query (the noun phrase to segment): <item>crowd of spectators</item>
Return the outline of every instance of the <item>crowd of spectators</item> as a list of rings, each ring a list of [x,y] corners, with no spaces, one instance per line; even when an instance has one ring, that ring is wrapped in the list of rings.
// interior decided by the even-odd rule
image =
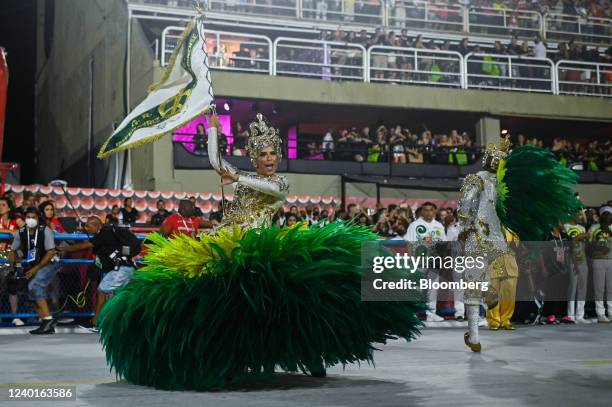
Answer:
[[[581,61],[600,62],[610,61],[610,47],[605,53],[600,54],[597,47],[588,47],[573,40],[559,43],[559,50],[551,50],[547,48],[547,43],[541,39],[540,34],[531,35],[533,46],[526,40],[519,41],[519,36],[514,34],[504,43],[497,41],[491,45],[471,42],[469,37],[464,37],[459,43],[449,40],[440,40],[426,34],[420,34],[414,37],[409,36],[407,29],[385,31],[383,28],[377,28],[373,34],[369,34],[366,29],[356,32],[339,28],[335,31],[322,31],[319,38],[321,40],[359,44],[367,48],[377,45],[430,50],[456,51],[464,56],[470,52],[479,53],[485,53],[504,54],[518,56],[532,56],[538,58],[558,58],[558,54],[562,51],[564,47],[568,47],[569,54],[561,59],[569,59]]]
[[[596,171],[612,171],[612,141],[608,140],[604,141],[595,140],[587,141],[580,141],[559,137],[553,139],[552,143],[546,145],[542,139],[532,138],[526,138],[523,134],[519,134],[516,139],[515,146],[534,145],[551,150],[564,165],[575,170]]]
[[[378,27],[372,35],[366,30],[339,26],[336,31],[322,30],[318,39],[360,45],[367,49],[373,46],[389,46],[427,50],[456,51],[464,55],[470,52],[548,58],[555,60],[563,59],[590,62],[611,62],[612,48],[601,54],[597,48],[577,43],[593,33],[593,41],[602,39],[605,45],[605,35],[611,35],[612,26],[607,27],[599,24],[581,24],[580,31],[583,38],[561,37],[556,49],[548,49],[546,42],[539,38],[539,30],[532,17],[520,14],[527,11],[550,12],[581,16],[610,17],[611,13],[610,0],[558,0],[538,1],[516,0],[512,1],[464,0],[458,2],[465,6],[491,9],[471,15],[472,33],[480,32],[502,36],[512,33],[514,38],[506,43],[500,40],[495,43],[477,43],[466,38],[460,41],[438,39],[435,35],[427,34],[410,37],[408,31],[430,28],[436,29],[435,24],[455,19],[462,20],[462,15],[455,15],[442,6],[458,3],[438,0],[430,2],[428,22],[418,22],[424,9],[416,6],[423,1],[394,0],[388,4],[392,11],[403,10],[401,14],[410,20],[410,25],[398,22],[386,28]],[[363,78],[363,57],[356,49],[328,48],[327,52],[298,44],[288,46],[278,46],[276,58],[282,61],[277,64],[277,74],[307,74],[346,80]],[[373,56],[372,67],[380,70],[373,69],[372,80],[423,81],[426,77],[429,82],[435,81],[459,83],[459,77],[451,74],[460,72],[458,61],[436,61],[430,56],[424,55],[415,59],[411,54],[398,51],[388,51],[384,54]],[[251,40],[246,42],[236,39],[227,43],[221,42],[209,50],[211,66],[223,68],[227,67],[268,72],[270,51],[267,44]],[[303,11],[305,18],[327,19],[341,21],[367,22],[369,15],[378,15],[381,3],[374,1],[304,0]],[[255,1],[225,1],[212,4],[225,9],[249,11],[268,6],[286,7],[292,4],[289,0],[286,5],[282,0],[274,0],[260,3]],[[576,23],[550,17],[547,21],[548,26],[554,27],[563,32],[578,31],[577,27],[564,27]],[[420,77],[415,71],[448,73]],[[594,81],[595,75],[581,74],[589,78],[577,78],[583,82]],[[612,81],[611,73],[603,73],[603,84]],[[516,70],[512,77],[524,76],[530,74]],[[232,52],[226,50],[230,43],[240,49]],[[498,12],[505,9],[517,10],[515,14]],[[503,73],[504,67],[498,66]],[[496,25],[503,28],[490,27]],[[153,3],[157,0],[147,0]]]
[[[409,241],[409,226],[420,218],[425,207],[435,208],[435,220],[441,224],[450,236],[450,229],[455,229],[458,221],[456,206],[437,207],[432,202],[427,202],[417,207],[412,207],[406,203],[385,206],[381,204],[368,208],[355,203],[348,204],[346,208],[312,205],[299,206],[295,205],[290,206],[288,211],[281,207],[273,218],[273,223],[282,228],[299,227],[320,227],[336,221],[349,222],[370,228],[383,240]],[[15,207],[12,193],[5,194],[0,200],[0,232],[13,233],[24,224],[25,214],[30,215],[33,208],[37,208],[41,223],[56,233],[66,232],[56,214],[54,203],[49,197],[41,193],[34,195],[26,191],[23,195],[22,205]],[[222,212],[212,212],[207,219],[197,206],[195,196],[180,202],[178,213],[173,213],[166,209],[166,203],[163,199],[157,202],[158,211],[148,221],[155,231],[157,227],[162,234],[184,233],[196,236],[198,229],[207,229],[218,225],[222,218]],[[68,292],[81,291],[79,273],[72,275],[65,274],[75,270],[66,269],[64,273],[59,273],[55,281],[47,289],[54,292],[50,295],[49,307],[54,312],[64,308],[67,303],[62,304]],[[130,198],[126,198],[122,208],[114,208],[104,221],[108,223],[133,223],[138,217],[138,211],[133,208]],[[24,304],[20,303],[20,297],[14,293],[8,293],[8,302],[0,304],[13,314],[23,312]],[[587,230],[599,222],[599,212],[594,208],[585,209],[584,216],[579,220]],[[551,149],[556,152],[562,152],[568,149],[568,141],[564,139],[555,139]],[[529,139],[519,136],[518,143],[539,145],[542,141],[535,139]],[[25,321],[17,317],[9,321],[16,325],[23,325]],[[91,253],[81,253],[79,258],[91,256]],[[4,286],[0,291],[0,296],[6,295]]]
[[[466,7],[479,8],[479,12],[470,14],[471,34],[484,33],[499,36],[513,35],[505,41],[477,42],[467,37],[462,40],[439,39],[435,34],[408,36],[408,30],[444,29],[443,22],[456,20],[461,23],[463,17],[442,6],[458,2],[444,1],[430,2],[428,21],[419,21],[425,18],[422,2],[396,0],[387,4],[395,17],[389,27],[376,29],[373,33],[357,27],[339,26],[336,31],[322,30],[317,39],[347,44],[357,44],[367,49],[377,46],[411,48],[422,50],[416,56],[413,51],[378,49],[372,53],[370,78],[372,82],[411,83],[461,87],[461,60],[451,55],[428,54],[427,51],[455,51],[464,56],[469,53],[483,55],[469,64],[469,84],[486,87],[545,90],[551,91],[552,77],[549,64],[530,61],[533,66],[510,65],[505,58],[492,57],[487,54],[505,55],[543,59],[609,63],[612,61],[612,47],[601,53],[600,48],[579,43],[585,40],[609,45],[605,35],[612,35],[612,27],[586,21],[587,16],[599,17],[610,16],[610,0],[581,0],[515,1],[463,0],[459,2]],[[338,45],[318,47],[286,40],[276,47],[276,73],[280,75],[315,77],[330,80],[364,80],[364,55],[359,49]],[[236,38],[223,40],[209,50],[210,65],[219,68],[232,68],[257,72],[268,72],[270,67],[270,50],[267,43]],[[315,0],[304,0],[303,9],[304,17],[313,19],[372,23],[370,15],[378,15],[381,3],[369,1]],[[560,84],[561,92],[612,94],[612,71],[602,69],[598,71],[578,65],[574,68],[560,69],[559,78]],[[527,13],[532,11],[560,13],[577,16],[583,20],[578,31],[575,19],[570,21],[559,17],[547,18],[547,26],[563,33],[580,32],[581,37],[563,34],[559,37],[548,37],[557,44],[551,47],[540,37],[537,17]],[[241,1],[213,2],[213,6],[229,10],[260,11],[266,6],[278,6],[279,11],[293,3],[280,0],[264,2]],[[517,11],[510,13],[499,13],[509,9]]]
[[[420,216],[421,206],[414,211],[408,204],[391,204],[386,207],[380,204],[373,208],[367,208],[354,203],[347,205],[346,210],[339,208],[331,211],[317,206],[309,205],[299,208],[295,205],[291,206],[287,212],[282,207],[272,220],[280,227],[289,227],[301,222],[310,226],[323,226],[335,221],[349,221],[362,226],[370,227],[383,239],[403,239],[407,232],[409,225]],[[438,217],[443,224],[448,225],[455,223],[453,216],[455,207],[438,208]]]
[[[457,86],[461,86],[461,60],[451,54],[429,53],[427,51],[454,51],[465,57],[469,52],[477,56],[467,68],[471,75],[485,75],[493,79],[501,77],[544,79],[548,81],[536,82],[524,80],[525,87],[546,88],[550,89],[551,81],[550,65],[543,61],[548,58],[554,62],[561,60],[598,63],[610,63],[612,59],[612,46],[601,52],[599,48],[579,43],[573,40],[559,42],[556,49],[551,49],[539,34],[534,34],[531,41],[521,40],[515,33],[505,42],[499,40],[492,43],[476,43],[465,37],[460,41],[442,40],[422,35],[410,36],[407,29],[397,31],[378,28],[370,35],[366,29],[357,32],[339,28],[335,31],[322,31],[318,40],[360,45],[367,49],[374,47],[399,47],[395,49],[376,48],[372,53],[370,80],[399,83],[412,82]],[[363,80],[363,55],[358,49],[336,45],[324,49],[296,44],[278,47],[277,75],[300,75],[318,77],[323,79]],[[596,70],[578,65],[573,69],[561,70],[559,79],[563,81],[582,82],[588,87],[598,83]],[[599,84],[612,83],[612,72],[601,69],[599,73]],[[512,69],[507,59],[494,56],[530,57],[530,61],[514,62]],[[604,86],[591,88],[595,92],[608,92],[612,91]],[[470,83],[480,83],[482,79],[476,76]],[[411,48],[420,51],[403,50],[398,48]],[[570,90],[583,85],[572,84]],[[564,92],[567,86],[562,85]]]
[[[612,201],[609,201],[600,208],[588,208],[578,213],[572,222],[553,228],[543,243],[536,245],[531,242],[519,242],[515,240],[510,246],[516,254],[521,290],[528,290],[530,299],[537,298],[533,302],[525,300],[524,294],[517,298],[514,320],[525,323],[553,324],[564,323],[585,323],[585,309],[586,288],[582,294],[577,294],[570,275],[577,272],[575,267],[580,258],[574,245],[587,241],[586,251],[593,260],[596,252],[609,243],[609,234],[600,234],[604,224],[609,225],[609,217],[604,221],[605,212],[611,212]],[[281,227],[316,227],[336,221],[351,222],[371,229],[379,235],[379,239],[403,242],[415,242],[413,230],[424,222],[434,224],[442,230],[441,241],[454,241],[461,238],[457,209],[450,207],[437,207],[434,203],[426,202],[414,210],[406,204],[385,206],[379,205],[374,208],[363,208],[356,204],[349,204],[346,210],[339,209],[329,213],[311,205],[301,209],[293,205],[289,211],[280,210],[273,220]],[[596,278],[595,260],[585,262],[584,281],[586,287],[588,275],[592,275],[595,290],[602,290],[602,282]],[[595,297],[595,312],[598,322],[609,322],[603,307],[603,290]],[[455,291],[453,301],[455,319],[461,321],[465,319],[462,299]],[[442,317],[436,315],[437,292],[433,293],[426,321],[444,321]],[[450,279],[452,270],[435,270]],[[582,296],[583,305],[576,307],[575,299]],[[580,227],[584,232],[580,234],[575,234]]]
[[[406,203],[397,205],[392,203],[386,207],[381,204],[371,208],[363,207],[358,204],[352,203],[347,205],[346,209],[338,208],[333,209],[327,206],[307,205],[299,206],[293,204],[287,212],[282,206],[272,220],[280,227],[292,226],[300,222],[305,222],[310,226],[317,224],[324,225],[337,220],[350,220],[364,226],[370,226],[384,239],[403,237],[410,223],[419,217],[420,207],[414,209]],[[13,205],[14,194],[8,191],[0,200],[0,233],[13,233],[24,225],[24,215],[28,208],[37,208],[42,222],[48,226],[56,233],[65,233],[66,231],[56,212],[55,203],[46,195],[39,193],[35,194],[25,191],[23,194],[22,205],[18,206]],[[150,218],[142,219],[137,210],[131,207],[131,198],[126,198],[123,207],[113,206],[111,212],[100,218],[104,224],[161,227],[165,220],[176,213],[167,209],[167,202],[161,198],[157,203],[157,211]],[[204,228],[214,227],[221,222],[223,215],[221,210],[211,212],[207,219],[198,205],[194,196],[188,198],[191,208],[188,218],[193,219],[197,218]],[[437,207],[436,219],[446,227],[456,222],[456,207]],[[552,151],[559,153],[566,152],[567,139],[556,139]],[[592,223],[596,223],[598,213],[594,210],[587,210],[587,219]],[[525,139],[520,135],[519,144],[523,139],[525,144],[539,144],[542,140],[532,139]],[[0,247],[6,249],[5,245]]]
[[[433,164],[446,164],[465,165],[473,163],[479,159],[482,148],[476,145],[469,134],[452,129],[449,134],[441,133],[433,134],[426,126],[417,134],[399,125],[388,128],[381,124],[373,133],[369,127],[334,130],[329,128],[322,139],[306,140],[299,143],[298,158],[312,160],[335,160],[361,162],[424,163]],[[549,141],[535,137],[526,138],[524,134],[518,134],[513,140],[513,146],[532,145],[551,150],[564,164],[576,170],[595,171],[612,171],[612,141],[569,139],[557,137]]]
[[[334,160],[359,162],[432,163],[465,165],[474,161],[477,157],[478,150],[474,145],[472,138],[465,132],[461,133],[454,128],[447,134],[434,134],[424,125],[422,131],[414,132],[399,125],[388,127],[384,125],[380,125],[373,130],[369,127],[344,129],[335,132],[329,128],[322,140],[303,141],[298,156],[305,159],[314,160]]]
[[[350,220],[364,226],[370,226],[384,239],[403,237],[410,223],[419,217],[420,207],[414,209],[407,204],[391,204],[386,207],[380,204],[372,208],[363,207],[358,204],[352,203],[347,205],[346,210],[339,208],[332,209],[315,205],[291,206],[287,212],[282,206],[272,220],[280,227],[292,226],[300,222],[305,222],[310,226],[317,224],[324,225],[337,220]],[[12,233],[19,228],[24,226],[24,215],[28,208],[37,208],[41,221],[56,233],[66,232],[56,213],[55,204],[48,196],[40,193],[35,194],[25,191],[23,195],[22,205],[18,206],[13,205],[14,194],[8,191],[0,200],[0,233]],[[131,208],[131,198],[127,198],[122,208],[114,206],[109,214],[101,219],[104,223],[111,224],[135,225],[138,218],[138,210]],[[213,227],[222,221],[222,211],[211,212],[207,220],[197,204],[195,196],[188,198],[191,208],[189,218],[198,218],[204,228]],[[165,220],[175,214],[167,209],[166,200],[160,199],[157,203],[157,212],[140,224],[156,227],[162,226]],[[456,207],[436,207],[436,219],[446,227],[457,222]],[[554,141],[552,152],[565,153],[569,150],[569,140],[559,138]],[[594,208],[586,211],[587,222],[596,223],[598,214]],[[533,144],[538,145],[542,140],[526,139],[519,135],[519,145]],[[598,142],[592,142],[589,146],[597,146]],[[605,145],[610,149],[610,141]],[[5,245],[0,247],[6,249]]]
[[[434,132],[425,125],[416,130],[412,130],[399,124],[390,127],[379,123],[376,127],[355,127],[335,129],[330,128],[322,135],[301,134],[298,138],[297,149],[297,158],[316,161],[327,160],[378,163],[395,163],[468,165],[478,161],[483,147],[477,145],[473,137],[466,132],[455,129]],[[576,170],[595,171],[612,171],[612,141],[561,138],[547,139],[527,136],[517,132],[513,139],[513,146],[532,145],[551,150],[567,166]],[[219,134],[219,143],[222,154],[228,156],[245,156],[248,130],[237,121],[234,125],[234,144],[228,144],[225,134]],[[193,142],[198,146],[193,152],[198,155],[207,155],[206,140],[198,130]],[[118,219],[124,209],[114,206],[108,217]]]

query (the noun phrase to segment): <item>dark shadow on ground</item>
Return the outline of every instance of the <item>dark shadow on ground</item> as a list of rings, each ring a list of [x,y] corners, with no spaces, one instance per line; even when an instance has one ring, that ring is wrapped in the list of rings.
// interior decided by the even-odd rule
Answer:
[[[224,389],[207,392],[181,391],[167,391],[131,384],[124,381],[95,385],[93,389],[79,393],[79,399],[93,406],[111,406],[116,407],[129,399],[133,399],[133,405],[142,405],[147,406],[161,404],[166,402],[170,405],[208,405],[217,407],[234,406],[288,406],[381,407],[392,407],[418,405],[424,402],[423,398],[415,396],[413,390],[405,383],[369,379],[363,377],[332,375],[325,378],[316,378],[300,374],[284,373],[277,373],[274,379],[263,381],[244,382]],[[119,401],[118,405],[111,400]]]

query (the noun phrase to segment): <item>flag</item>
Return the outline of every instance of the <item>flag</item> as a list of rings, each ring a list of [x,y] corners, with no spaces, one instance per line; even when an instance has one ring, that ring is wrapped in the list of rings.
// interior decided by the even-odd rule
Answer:
[[[194,119],[205,114],[212,108],[214,97],[208,64],[203,24],[202,19],[198,18],[192,21],[186,28],[177,45],[161,80],[150,87],[148,95],[123,121],[104,144],[98,154],[98,158],[105,158],[117,152],[151,142],[180,128]]]

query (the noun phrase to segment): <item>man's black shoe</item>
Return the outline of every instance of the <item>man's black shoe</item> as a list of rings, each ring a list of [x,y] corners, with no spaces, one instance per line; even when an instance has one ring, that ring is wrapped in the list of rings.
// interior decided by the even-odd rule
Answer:
[[[37,335],[54,334],[55,332],[54,328],[57,323],[57,320],[53,319],[50,319],[42,320],[41,325],[36,329],[29,331],[30,334]]]

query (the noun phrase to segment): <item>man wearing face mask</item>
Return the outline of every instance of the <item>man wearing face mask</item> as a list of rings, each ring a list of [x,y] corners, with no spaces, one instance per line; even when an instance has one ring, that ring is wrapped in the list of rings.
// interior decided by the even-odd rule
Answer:
[[[55,276],[59,268],[57,264],[52,261],[56,254],[53,231],[48,227],[39,223],[39,214],[36,208],[30,207],[25,210],[25,226],[14,234],[12,246],[12,251],[9,255],[9,261],[12,271],[17,260],[23,260],[25,264],[25,276],[29,279],[28,288],[31,299],[35,301],[35,308],[42,322],[39,328],[29,332],[33,334],[55,334],[54,326],[58,323],[50,314],[47,302],[47,288]]]

